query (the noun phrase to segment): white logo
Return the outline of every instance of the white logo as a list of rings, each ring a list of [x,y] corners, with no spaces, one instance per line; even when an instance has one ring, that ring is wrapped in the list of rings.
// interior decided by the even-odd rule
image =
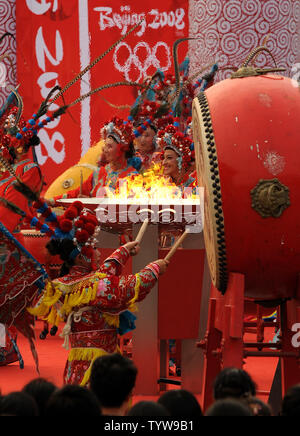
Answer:
[[[120,43],[116,48],[113,56],[113,60],[115,68],[122,73],[123,73],[127,81],[133,81],[132,72],[137,70],[139,75],[138,78],[134,78],[135,81],[139,81],[144,79],[148,76],[147,72],[150,67],[154,67],[156,71],[158,68],[162,71],[167,71],[171,66],[171,52],[167,43],[160,41],[159,40],[152,49],[147,42],[140,42],[132,49],[130,45],[125,42]],[[127,57],[125,62],[121,63],[119,60],[121,50],[126,51]],[[158,51],[163,54],[162,59],[158,59]],[[140,56],[145,53],[146,53],[145,59],[141,60]]]
[[[139,37],[143,36],[148,26],[149,28],[156,30],[162,29],[166,27],[173,28],[181,32],[185,27],[185,12],[184,8],[179,8],[172,10],[163,11],[156,9],[152,9],[148,12],[137,13],[137,12],[131,10],[131,5],[126,5],[124,6],[120,6],[120,11],[116,11],[112,8],[108,6],[101,6],[93,8],[95,12],[99,13],[99,27],[101,31],[115,27],[121,31],[121,35],[125,35],[129,28],[140,22],[141,22],[139,30],[136,31],[136,35]]]
[[[7,82],[6,84],[7,72],[6,65],[2,62],[0,62],[0,87],[6,87]]]
[[[291,341],[294,348],[299,348],[300,346],[300,323],[295,323],[294,325],[293,323],[291,330],[294,332],[296,332],[293,336]]]
[[[29,10],[33,13],[37,15],[41,15],[45,14],[52,6],[52,12],[56,12],[58,8],[58,2],[57,0],[53,0],[53,5],[51,2],[44,0],[39,1],[37,0],[26,0],[26,3]]]
[[[300,63],[295,63],[291,69],[292,78],[292,82],[295,87],[299,87],[300,83]]]

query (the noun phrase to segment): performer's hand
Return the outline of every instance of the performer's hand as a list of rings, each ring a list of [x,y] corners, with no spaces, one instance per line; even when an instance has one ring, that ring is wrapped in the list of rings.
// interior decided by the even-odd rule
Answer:
[[[159,274],[161,275],[165,273],[169,264],[169,261],[168,261],[164,259],[159,259],[153,262],[158,265],[159,265],[160,270]]]
[[[125,244],[124,246],[129,252],[131,256],[135,256],[139,252],[140,248],[139,242],[135,241],[133,241]]]
[[[44,202],[50,207],[54,207],[55,205],[55,201],[52,199],[43,199]]]
[[[80,195],[79,193],[78,198],[90,198],[88,196],[81,194]]]

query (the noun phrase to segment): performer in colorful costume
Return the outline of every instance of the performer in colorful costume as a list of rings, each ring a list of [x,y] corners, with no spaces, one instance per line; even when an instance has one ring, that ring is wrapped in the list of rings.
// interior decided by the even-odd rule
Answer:
[[[84,385],[88,383],[91,365],[95,358],[107,353],[113,353],[118,351],[118,334],[128,331],[128,320],[131,330],[134,318],[128,310],[133,311],[136,303],[144,299],[157,281],[159,275],[165,271],[167,262],[163,260],[158,260],[148,265],[138,273],[125,276],[121,275],[122,269],[130,256],[138,252],[139,247],[137,242],[129,242],[115,251],[101,266],[97,265],[97,251],[94,247],[98,223],[93,213],[83,208],[82,204],[76,201],[59,220],[59,227],[55,231],[54,237],[48,245],[49,252],[54,255],[59,254],[65,262],[67,268],[63,276],[49,283],[36,306],[29,310],[31,314],[45,318],[51,323],[57,324],[61,322],[65,324],[61,335],[65,338],[65,347],[72,346],[64,372],[64,382],[70,384],[79,384]]]
[[[136,155],[140,158],[142,163],[140,172],[146,171],[153,166],[153,164],[161,163],[161,153],[157,148],[156,140],[158,131],[173,122],[173,118],[167,110],[169,106],[165,106],[155,101],[152,101],[145,99],[141,105],[134,106],[131,112],[130,119],[134,120],[135,129],[134,130],[136,149]]]
[[[79,188],[72,190],[61,196],[56,196],[53,201],[66,198],[93,197],[101,197],[106,195],[105,190],[106,187],[112,190],[116,188],[119,180],[137,174],[137,170],[131,164],[134,153],[132,124],[115,116],[111,121],[107,122],[101,129],[101,136],[105,141],[100,165]],[[137,164],[141,164],[138,160]]]
[[[0,111],[0,118],[6,120],[0,130],[1,142],[0,158],[2,169],[0,200],[0,306],[0,323],[17,326],[29,339],[34,354],[33,333],[26,309],[34,297],[39,287],[43,285],[42,280],[46,278],[47,274],[36,260],[27,252],[23,246],[12,234],[23,217],[30,213],[28,201],[38,199],[42,185],[41,176],[38,166],[25,156],[29,146],[39,144],[37,132],[48,123],[65,113],[68,108],[74,105],[107,87],[115,86],[119,84],[108,84],[91,91],[67,105],[62,106],[51,115],[46,114],[52,104],[61,96],[88,71],[139,25],[137,24],[118,41],[83,70],[62,89],[58,86],[54,87],[40,106],[37,112],[27,123],[20,117],[23,107],[22,99],[15,92],[10,96],[6,105]],[[13,110],[6,119],[5,114],[15,96],[17,101],[17,110]],[[48,115],[42,121],[38,120],[44,115]],[[53,96],[56,91],[60,92]],[[35,358],[37,363],[37,357],[34,353]]]
[[[16,329],[29,339],[32,351],[37,364],[37,359],[33,342],[34,334],[32,326],[33,320],[25,310],[43,285],[43,280],[47,275],[41,266],[22,245],[22,236],[18,231],[23,218],[29,212],[30,204],[30,197],[38,196],[43,184],[40,170],[37,164],[33,162],[28,153],[31,146],[39,145],[39,139],[36,135],[37,132],[32,130],[32,124],[25,122],[21,115],[22,111],[22,100],[15,90],[9,97],[2,113],[2,123],[0,129],[0,163],[2,171],[0,181],[0,321],[2,334],[4,331],[3,326],[5,325],[6,341],[2,335],[2,346],[0,352],[0,364],[4,365],[13,361],[19,360],[22,368],[23,362],[16,343],[17,338]]]

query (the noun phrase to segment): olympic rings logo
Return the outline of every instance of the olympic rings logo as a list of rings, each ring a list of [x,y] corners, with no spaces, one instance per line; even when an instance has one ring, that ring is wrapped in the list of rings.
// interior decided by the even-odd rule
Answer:
[[[136,81],[144,80],[148,76],[147,71],[152,65],[156,70],[159,69],[163,71],[167,71],[171,66],[171,52],[169,46],[164,42],[161,41],[156,43],[152,50],[148,43],[144,42],[140,42],[135,46],[133,51],[130,45],[125,42],[120,43],[116,48],[114,52],[113,59],[114,65],[116,69],[124,74],[126,80],[132,81],[130,75],[132,67],[136,67],[139,73],[139,75]],[[127,50],[128,54],[126,61],[122,65],[119,61],[120,54],[119,53],[121,49]],[[164,60],[159,60],[157,56],[158,49],[162,48],[165,52],[165,65],[163,65]],[[138,54],[138,50],[143,50],[146,52],[146,56],[144,60],[141,60]]]

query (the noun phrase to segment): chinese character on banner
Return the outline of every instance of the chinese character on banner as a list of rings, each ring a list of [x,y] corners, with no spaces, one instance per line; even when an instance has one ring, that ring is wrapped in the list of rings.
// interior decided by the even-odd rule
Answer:
[[[27,0],[23,2],[17,2],[17,64],[19,91],[24,101],[24,116],[30,118],[54,86],[58,85],[62,88],[131,29],[135,24],[140,23],[137,28],[64,93],[49,109],[54,111],[65,104],[71,103],[84,94],[103,85],[123,81],[142,82],[158,69],[167,72],[174,72],[172,51],[173,43],[178,39],[188,36],[188,0],[167,0],[163,2],[156,0],[124,0]],[[134,102],[138,91],[137,87],[120,86],[107,89],[91,96],[69,109],[67,113],[49,124],[39,132],[41,144],[36,150],[36,155],[48,185],[68,168],[76,164],[92,145],[99,141],[101,125],[114,115],[124,118],[128,116],[128,106]],[[188,43],[183,43],[179,51],[179,60],[183,60],[188,50]]]

